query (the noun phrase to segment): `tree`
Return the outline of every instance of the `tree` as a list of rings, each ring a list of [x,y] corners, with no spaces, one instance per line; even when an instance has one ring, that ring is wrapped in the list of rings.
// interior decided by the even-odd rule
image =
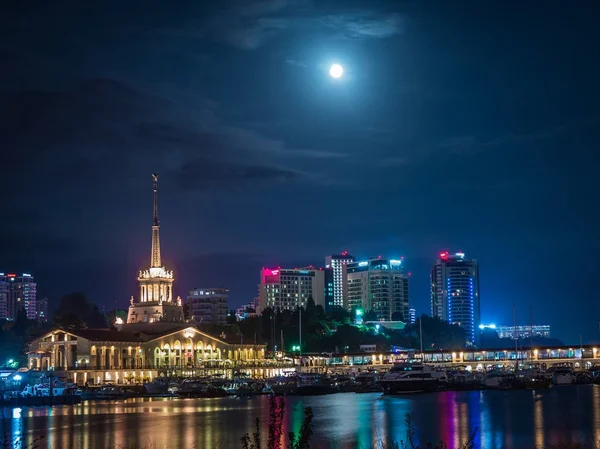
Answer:
[[[81,292],[75,292],[62,297],[58,308],[56,309],[54,321],[57,326],[69,329],[79,329],[87,327],[98,328],[107,328],[107,323],[106,318],[99,310],[97,306],[89,302],[86,296]]]
[[[363,315],[363,322],[374,321],[379,321],[377,313],[372,309],[371,309]]]
[[[14,325],[12,329],[15,334],[19,337],[24,337],[28,328],[30,324],[27,318],[27,313],[24,308],[20,308],[17,313],[16,319]]]
[[[405,320],[404,313],[402,312],[397,311],[392,313],[391,318],[392,321],[400,321],[404,322]]]

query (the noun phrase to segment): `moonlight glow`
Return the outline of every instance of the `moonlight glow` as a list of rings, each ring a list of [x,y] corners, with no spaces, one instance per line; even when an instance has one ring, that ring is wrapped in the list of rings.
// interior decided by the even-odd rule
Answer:
[[[343,71],[344,71],[342,66],[338,64],[333,64],[330,68],[329,73],[331,77],[335,78],[339,78],[343,75]]]

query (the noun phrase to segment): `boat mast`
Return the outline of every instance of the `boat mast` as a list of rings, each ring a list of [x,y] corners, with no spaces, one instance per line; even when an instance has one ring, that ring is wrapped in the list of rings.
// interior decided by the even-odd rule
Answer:
[[[533,360],[533,309],[531,304],[530,306],[530,351],[532,362]]]
[[[518,336],[517,332],[516,315],[516,306],[514,302],[513,305],[513,312],[514,328],[515,348],[515,352],[516,366],[515,371],[518,371],[519,364],[518,363]]]
[[[421,362],[424,362],[423,344],[422,327],[422,315],[419,320],[420,330],[419,335],[420,333],[420,340],[421,358]]]

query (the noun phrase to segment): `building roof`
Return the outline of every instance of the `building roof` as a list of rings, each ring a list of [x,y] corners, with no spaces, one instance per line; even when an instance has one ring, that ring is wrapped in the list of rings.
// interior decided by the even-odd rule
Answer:
[[[81,329],[83,330],[64,331],[91,341],[103,341],[126,342],[143,342],[148,340],[148,337],[144,338],[144,335],[139,332],[128,332],[109,329]]]

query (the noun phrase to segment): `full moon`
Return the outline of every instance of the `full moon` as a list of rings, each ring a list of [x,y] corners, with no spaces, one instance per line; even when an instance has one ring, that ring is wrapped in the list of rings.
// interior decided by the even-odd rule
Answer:
[[[331,77],[335,78],[339,78],[343,75],[343,71],[344,71],[342,66],[338,64],[333,64],[330,68],[329,73]]]

